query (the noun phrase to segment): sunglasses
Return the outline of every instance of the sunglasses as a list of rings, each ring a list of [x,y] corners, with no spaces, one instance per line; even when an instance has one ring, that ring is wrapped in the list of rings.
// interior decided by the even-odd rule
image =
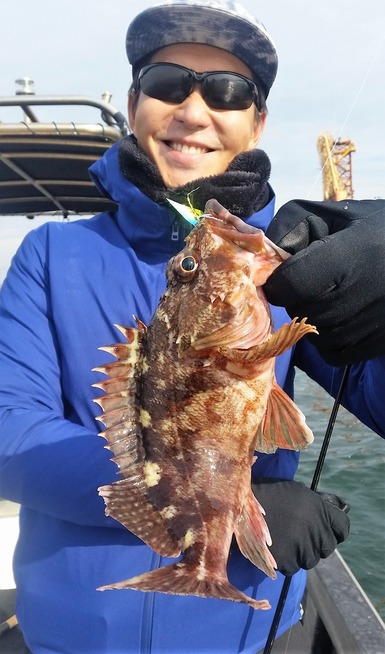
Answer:
[[[200,85],[202,97],[210,108],[221,110],[239,110],[248,109],[254,101],[260,111],[260,98],[257,86],[251,79],[236,73],[225,71],[218,71],[198,73],[188,68],[172,63],[156,63],[145,66],[140,70],[135,88],[136,92],[140,88],[146,95],[159,100],[175,104],[180,104],[192,93],[196,85]]]

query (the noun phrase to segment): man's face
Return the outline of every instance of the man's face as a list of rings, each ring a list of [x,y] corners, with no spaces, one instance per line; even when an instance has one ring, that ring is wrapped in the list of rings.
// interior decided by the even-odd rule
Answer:
[[[265,123],[265,114],[258,116],[255,105],[243,110],[216,110],[209,107],[204,100],[198,84],[189,96],[180,104],[173,104],[149,97],[142,92],[136,100],[130,93],[128,106],[130,125],[140,147],[157,167],[167,188],[172,188],[183,185],[198,178],[219,174],[225,171],[230,163],[239,153],[253,149],[259,141]],[[215,47],[198,44],[178,44],[165,47],[155,53],[150,63],[164,62],[180,64],[197,72],[225,70],[241,74],[251,79],[251,72],[243,62],[228,52]]]

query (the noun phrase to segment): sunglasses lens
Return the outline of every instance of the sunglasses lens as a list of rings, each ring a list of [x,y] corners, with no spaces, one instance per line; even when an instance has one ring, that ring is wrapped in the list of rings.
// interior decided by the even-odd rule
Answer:
[[[201,87],[201,91],[204,99],[209,107],[220,110],[240,110],[249,108],[255,100],[255,86],[251,81],[235,73],[227,72],[212,72],[198,74],[193,71],[175,64],[160,64],[151,64],[143,68],[139,76],[139,83],[142,90],[146,95],[159,100],[176,104],[182,103],[193,90],[197,82]]]
[[[160,65],[149,66],[143,73],[140,79],[140,87],[145,94],[153,98],[163,101],[178,104],[184,101],[192,90],[193,86],[193,76],[186,70],[176,66],[158,64]]]
[[[209,106],[215,109],[239,110],[249,108],[253,102],[254,98],[254,93],[252,84],[245,79],[235,74],[227,73],[215,73],[211,75],[209,73],[202,83],[202,90],[203,96]]]

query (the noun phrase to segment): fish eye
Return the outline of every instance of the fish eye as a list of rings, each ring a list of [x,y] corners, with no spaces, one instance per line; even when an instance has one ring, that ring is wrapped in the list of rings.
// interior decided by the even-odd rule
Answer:
[[[192,253],[182,253],[174,258],[173,267],[174,272],[178,278],[182,281],[188,281],[194,276],[196,271],[198,267],[198,260],[196,256]]]
[[[192,256],[187,256],[182,259],[182,260],[180,264],[182,269],[186,272],[194,272],[197,266],[197,262],[196,259]]]

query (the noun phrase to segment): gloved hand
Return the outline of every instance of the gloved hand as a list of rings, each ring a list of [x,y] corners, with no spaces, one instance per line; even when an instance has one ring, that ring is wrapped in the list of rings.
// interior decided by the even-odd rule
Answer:
[[[263,288],[268,300],[275,305],[284,306],[291,317],[308,318],[308,322],[318,327],[319,335],[308,336],[328,363],[339,366],[385,355],[385,200],[344,201],[340,202],[317,202],[294,200],[281,207],[267,230],[267,237],[293,255],[274,271]]]
[[[278,570],[286,575],[292,575],[301,568],[310,569],[314,567],[321,558],[326,558],[333,552],[337,545],[347,538],[350,526],[350,522],[347,512],[350,507],[340,498],[334,495],[314,492],[300,482],[269,478],[259,478],[252,481],[252,491],[266,512],[265,519],[269,528],[272,540],[272,545],[270,549],[277,563]]]

